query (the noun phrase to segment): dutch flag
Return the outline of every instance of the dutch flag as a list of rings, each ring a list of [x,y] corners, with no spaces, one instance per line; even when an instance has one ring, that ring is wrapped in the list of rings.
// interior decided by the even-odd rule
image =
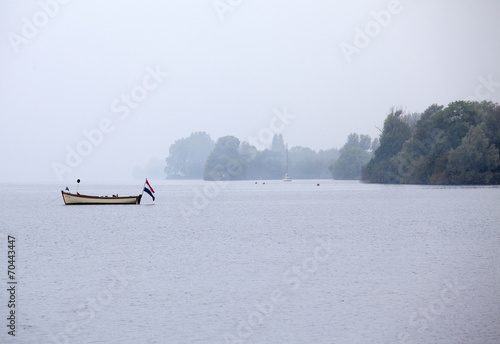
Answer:
[[[152,198],[154,202],[155,199],[154,192],[154,191],[150,184],[149,183],[147,179],[146,179],[144,188],[144,192],[148,193]]]

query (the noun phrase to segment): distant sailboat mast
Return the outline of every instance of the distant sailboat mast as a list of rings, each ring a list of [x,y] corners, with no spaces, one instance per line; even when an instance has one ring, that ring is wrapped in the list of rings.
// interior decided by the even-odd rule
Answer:
[[[283,180],[283,181],[290,182],[291,180],[291,179],[288,173],[289,172],[288,167],[289,167],[288,156],[288,144],[286,144],[286,174]]]
[[[286,144],[286,174],[287,176],[289,171],[288,168],[288,144]]]

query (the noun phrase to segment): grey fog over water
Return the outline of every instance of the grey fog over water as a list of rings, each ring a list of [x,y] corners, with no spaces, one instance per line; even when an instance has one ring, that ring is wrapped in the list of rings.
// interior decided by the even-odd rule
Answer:
[[[54,184],[0,184],[3,233],[15,236],[17,242],[18,288],[18,328],[15,340],[11,340],[4,329],[0,334],[0,342],[25,343],[462,343],[494,344],[500,341],[499,254],[500,194],[498,187],[445,187],[368,185],[355,182],[321,181],[304,180],[285,183],[278,181],[258,182],[155,182],[156,202],[146,199],[141,205],[105,206],[64,206]],[[105,183],[82,186],[81,191],[109,193],[119,190],[124,194],[137,194],[141,185]],[[7,307],[1,307],[2,318],[6,318]],[[6,246],[2,245],[0,255],[6,257]]]

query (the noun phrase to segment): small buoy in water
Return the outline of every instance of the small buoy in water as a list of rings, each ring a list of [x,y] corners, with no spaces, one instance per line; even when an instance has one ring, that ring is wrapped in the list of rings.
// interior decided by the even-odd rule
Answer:
[[[320,186],[319,182],[317,185],[318,186]]]
[[[265,185],[265,182],[263,182],[263,185]]]
[[[258,184],[256,181],[255,184]]]

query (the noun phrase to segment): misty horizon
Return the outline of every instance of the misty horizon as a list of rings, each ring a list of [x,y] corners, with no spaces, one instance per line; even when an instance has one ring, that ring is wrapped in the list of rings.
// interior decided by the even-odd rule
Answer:
[[[53,164],[64,164],[70,148],[87,154],[64,174],[62,182],[84,178],[88,180],[132,180],[134,167],[144,168],[152,159],[164,160],[172,143],[195,132],[205,131],[215,140],[228,134],[247,142],[269,127],[278,110],[293,115],[281,132],[289,146],[308,147],[316,151],[342,147],[348,135],[353,132],[377,137],[391,106],[401,107],[409,113],[421,113],[431,104],[445,105],[458,100],[500,101],[499,24],[500,2],[486,0],[474,3],[390,1],[368,1],[311,3],[298,1],[246,2],[221,7],[218,1],[170,3],[137,3],[130,1],[103,4],[48,0],[3,4],[0,31],[3,35],[0,88],[3,106],[0,136],[3,160],[0,181],[59,181]]]

